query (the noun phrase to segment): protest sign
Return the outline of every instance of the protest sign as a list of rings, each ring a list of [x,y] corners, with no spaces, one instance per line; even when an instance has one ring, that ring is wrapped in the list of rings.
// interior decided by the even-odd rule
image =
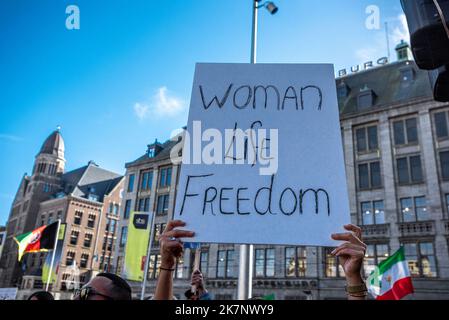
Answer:
[[[196,232],[196,237],[188,241],[207,243],[266,244],[291,245],[315,245],[326,246],[335,244],[330,238],[331,233],[341,231],[343,225],[350,222],[349,208],[337,98],[333,67],[326,64],[198,64],[196,68],[187,129],[183,141],[183,161],[177,193],[175,219],[185,220],[188,229]]]

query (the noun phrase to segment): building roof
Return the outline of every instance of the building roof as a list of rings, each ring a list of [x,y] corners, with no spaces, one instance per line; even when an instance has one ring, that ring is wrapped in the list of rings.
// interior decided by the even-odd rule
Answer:
[[[149,164],[166,160],[170,159],[170,154],[172,149],[178,142],[179,141],[175,141],[169,140],[162,144],[159,144],[160,150],[156,153],[154,157],[150,157],[148,156],[148,152],[134,161],[131,162],[126,164],[125,167],[127,168],[144,164]],[[152,145],[148,146],[151,147]]]
[[[57,155],[64,154],[65,148],[64,141],[60,133],[59,129],[57,129],[49,135],[43,144],[40,150],[39,154],[44,154]]]
[[[89,162],[87,166],[82,167],[66,173],[62,175],[63,194],[88,199],[90,195],[99,202],[103,202],[104,196],[109,194],[121,181],[124,177],[118,174],[101,168],[93,162]]]
[[[343,116],[360,112],[364,112],[400,103],[405,103],[420,98],[427,98],[432,99],[433,95],[428,71],[420,70],[414,61],[401,61],[374,68],[337,79],[338,100],[340,113]],[[360,93],[369,91],[373,94],[372,106],[368,108],[359,108],[359,97]]]

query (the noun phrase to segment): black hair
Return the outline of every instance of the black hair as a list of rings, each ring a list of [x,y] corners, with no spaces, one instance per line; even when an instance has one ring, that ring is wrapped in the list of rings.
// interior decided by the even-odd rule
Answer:
[[[111,280],[115,291],[114,294],[119,300],[132,300],[132,292],[131,288],[127,282],[122,278],[115,274],[111,273],[100,273],[96,275],[98,276],[96,277],[103,277],[108,279]]]
[[[46,301],[55,300],[52,294],[46,291],[36,291],[38,292],[34,292],[27,300],[32,300],[30,299],[35,298],[38,300],[42,301]]]

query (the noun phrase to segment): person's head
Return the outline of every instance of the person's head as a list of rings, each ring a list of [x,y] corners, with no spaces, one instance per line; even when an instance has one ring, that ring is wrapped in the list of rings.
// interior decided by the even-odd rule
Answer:
[[[88,283],[76,292],[74,299],[77,300],[132,300],[131,288],[125,280],[118,276],[114,274],[110,273],[100,273],[95,277]]]
[[[39,292],[35,292],[26,300],[39,301],[45,301],[54,300],[54,298],[52,294],[46,291],[37,291]]]

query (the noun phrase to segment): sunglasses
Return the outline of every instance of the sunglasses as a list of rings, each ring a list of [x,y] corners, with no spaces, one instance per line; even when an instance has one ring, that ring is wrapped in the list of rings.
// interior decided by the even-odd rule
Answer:
[[[100,293],[98,292],[93,288],[89,286],[85,286],[75,291],[75,299],[84,300],[89,300],[90,297],[95,296],[99,296],[107,300],[113,301],[115,299],[113,298],[108,296]]]

